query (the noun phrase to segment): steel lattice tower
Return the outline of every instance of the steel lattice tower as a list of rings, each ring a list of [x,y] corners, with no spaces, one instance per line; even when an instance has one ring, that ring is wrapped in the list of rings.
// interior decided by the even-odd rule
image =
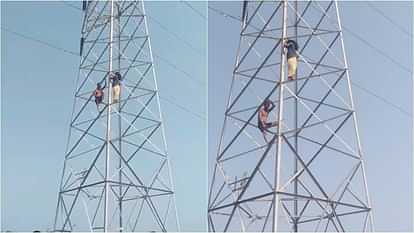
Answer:
[[[80,52],[81,57],[67,147],[58,198],[54,228],[57,231],[179,231],[179,226],[169,161],[167,155],[167,151],[150,40],[143,1],[83,1],[84,18],[82,27]],[[122,76],[120,101],[113,101],[112,85],[109,77],[115,72],[119,72]],[[97,83],[105,85],[103,102],[98,110],[93,95]]]
[[[366,182],[364,165],[356,117],[337,1],[283,1],[244,1],[242,8],[242,23],[239,47],[231,84],[220,141],[211,181],[208,211],[209,231],[373,231],[372,212]],[[270,143],[266,144],[263,136],[258,129],[257,116],[259,109],[267,98],[275,104],[275,108],[269,117],[271,122],[277,122],[277,127],[272,128],[267,136]],[[291,81],[287,79],[286,50],[283,45],[286,38],[296,40],[299,46],[298,71],[296,79]]]

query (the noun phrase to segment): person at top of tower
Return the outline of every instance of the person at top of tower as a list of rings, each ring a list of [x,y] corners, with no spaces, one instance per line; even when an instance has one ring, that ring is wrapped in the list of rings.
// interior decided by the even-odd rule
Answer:
[[[103,88],[100,83],[97,83],[96,89],[94,91],[95,102],[97,106],[99,112],[99,106],[102,102],[103,101],[104,93],[103,89],[106,87],[106,82]]]
[[[287,39],[285,40],[284,46],[287,50],[287,54],[288,72],[288,80],[293,80],[296,78],[297,66],[298,62],[297,60],[298,54],[297,49],[298,51],[298,45],[296,41],[295,40]]]
[[[268,118],[269,114],[275,107],[274,103],[268,99],[267,98],[261,106],[258,113],[258,127],[260,131],[261,131],[266,142],[269,143],[268,139],[267,141],[266,133],[267,129],[277,126],[278,121],[272,122],[268,122]]]
[[[114,103],[115,103],[119,102],[120,96],[120,87],[122,79],[122,77],[120,73],[118,72],[116,72],[112,74],[111,75],[110,77],[111,79],[113,94],[112,99]]]

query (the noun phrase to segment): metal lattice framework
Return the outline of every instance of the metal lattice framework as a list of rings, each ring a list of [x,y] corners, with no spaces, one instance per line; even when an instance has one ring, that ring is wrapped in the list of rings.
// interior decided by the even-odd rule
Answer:
[[[372,212],[366,182],[364,165],[343,40],[337,1],[283,1],[244,1],[242,9],[242,23],[239,46],[218,150],[211,181],[208,211],[208,224],[211,231],[373,231]],[[260,107],[268,97],[276,106],[268,120],[277,122],[277,127],[271,128],[267,135],[270,142],[266,143],[257,125],[257,115]],[[282,42],[287,38],[296,40],[299,46],[298,71],[296,79],[291,81],[287,79],[286,52]]]
[[[84,18],[82,27],[81,58],[75,93],[75,98],[70,126],[70,131],[58,198],[54,228],[57,231],[177,231],[179,227],[170,167],[168,159],[152,53],[143,1],[83,1]],[[121,85],[121,97],[119,102],[112,101],[112,86],[109,76],[115,72],[119,72],[123,78]],[[98,110],[93,95],[97,83],[106,83],[103,102]]]

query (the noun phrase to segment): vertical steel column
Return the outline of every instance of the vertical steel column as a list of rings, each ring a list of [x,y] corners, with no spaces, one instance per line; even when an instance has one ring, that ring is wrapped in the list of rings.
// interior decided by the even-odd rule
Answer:
[[[181,226],[178,214],[177,206],[175,197],[174,182],[172,175],[171,167],[169,159],[168,161],[167,159],[168,173],[170,177],[170,181],[174,195],[172,199],[174,203],[175,221],[176,221],[177,231],[180,232],[181,230]],[[155,69],[152,69],[153,79],[155,87],[157,103],[158,111],[159,109],[159,118],[161,122],[163,122],[163,117],[161,111],[160,97],[159,93],[158,88],[157,78]],[[145,30],[147,34],[148,35],[149,35],[149,33],[146,10],[145,12],[144,0],[141,0],[143,14],[144,16],[144,20]],[[165,134],[165,129],[163,124],[162,123],[161,127],[161,128],[163,143],[165,151],[169,150],[168,149],[167,146],[167,142]],[[151,39],[150,36],[148,36],[148,40],[150,59],[152,64],[154,64],[154,60],[151,43]],[[164,231],[168,231],[165,228]]]
[[[110,0],[111,2],[110,19],[109,52],[109,69],[107,77],[108,91],[108,100],[107,119],[106,142],[106,154],[105,175],[105,179],[104,183],[105,187],[104,192],[105,199],[104,206],[104,232],[108,231],[108,198],[109,185],[108,181],[110,165],[110,154],[111,132],[111,116],[112,94],[112,85],[110,77],[112,73],[113,69],[113,38],[114,16],[114,0]]]
[[[296,130],[294,136],[294,144],[295,152],[298,153],[298,120],[298,99],[294,97],[294,127]],[[294,232],[298,232],[298,201],[297,197],[295,197],[294,202],[294,209],[293,230]],[[294,34],[296,43],[298,43],[298,17],[296,13],[295,14]],[[298,84],[297,77],[298,79],[297,73],[298,75],[297,69],[296,72],[294,85],[294,89],[296,97],[297,97],[298,91]],[[294,194],[297,195],[298,193],[298,181],[297,176],[294,180]],[[294,173],[295,175],[298,170],[298,160],[295,156],[294,161],[294,166],[293,175]],[[294,8],[295,6],[295,12],[298,12],[298,0],[296,0],[295,3]]]
[[[284,49],[284,41],[286,37],[287,31],[287,0],[283,0],[283,16],[282,27],[281,48],[280,75],[279,80],[280,78],[280,86],[278,103],[279,103],[278,109],[277,130],[277,148],[275,160],[275,168],[274,187],[273,202],[274,206],[273,211],[273,220],[272,231],[277,232],[278,205],[279,199],[279,195],[277,192],[279,191],[280,177],[281,171],[280,173],[281,165],[280,166],[282,150],[281,151],[282,143],[282,131],[281,126],[282,128],[283,110],[283,95],[285,75],[285,67],[286,57]]]
[[[119,179],[119,198],[118,202],[119,208],[119,231],[122,232],[123,230],[122,209],[123,211],[122,204],[122,160],[120,156],[119,161],[118,171]],[[117,59],[118,65],[117,69],[121,74],[121,32],[120,34],[121,28],[121,15],[120,6],[118,2],[117,5],[117,29],[118,27],[117,35],[118,43],[117,48],[118,54]],[[118,137],[119,141],[118,148],[120,154],[122,154],[122,128],[121,107],[122,86],[121,84],[119,100],[117,104],[118,114]]]
[[[358,123],[355,108],[352,91],[351,82],[349,74],[349,70],[343,37],[343,34],[341,21],[339,11],[338,1],[334,0],[337,19],[340,34],[341,42],[341,46],[346,72],[346,76],[349,93],[349,98],[352,110],[353,110],[352,115],[357,143],[358,151],[361,161],[361,166],[362,172],[365,191],[365,197],[367,201],[370,209],[372,206],[368,188],[365,167],[364,162],[362,157],[363,155],[361,141],[360,139]],[[370,227],[372,232],[375,232],[374,225],[372,210],[369,211]]]

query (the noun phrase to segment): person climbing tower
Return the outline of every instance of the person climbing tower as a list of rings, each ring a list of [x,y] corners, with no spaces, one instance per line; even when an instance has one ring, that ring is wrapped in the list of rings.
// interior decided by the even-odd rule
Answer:
[[[266,132],[269,128],[277,126],[278,121],[272,122],[268,122],[268,118],[269,114],[275,107],[274,103],[272,102],[268,99],[266,99],[260,108],[258,114],[258,127],[260,131],[261,131],[266,142],[269,143],[266,136]]]
[[[285,41],[284,47],[287,48],[287,53],[288,73],[288,80],[293,80],[296,78],[297,66],[298,62],[297,60],[298,54],[297,49],[298,51],[298,45],[296,41],[290,39]]]
[[[112,99],[114,103],[115,103],[119,102],[120,96],[120,91],[121,87],[120,87],[122,79],[122,77],[120,73],[118,72],[116,72],[111,75],[112,88],[113,92],[113,94]]]
[[[97,83],[96,89],[94,91],[95,102],[98,110],[99,112],[99,106],[102,102],[104,97],[104,93],[103,89],[105,88],[106,84],[105,82],[104,88],[103,86],[102,88],[100,83]]]

